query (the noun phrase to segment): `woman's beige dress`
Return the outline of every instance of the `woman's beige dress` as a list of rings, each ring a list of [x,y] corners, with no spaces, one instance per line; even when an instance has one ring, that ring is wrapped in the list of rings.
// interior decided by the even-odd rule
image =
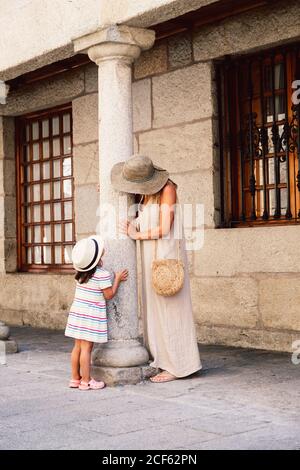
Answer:
[[[196,372],[202,368],[196,337],[195,327],[193,317],[188,269],[184,238],[179,243],[181,258],[184,262],[185,270],[185,279],[183,288],[174,296],[166,297],[156,294],[152,286],[151,277],[151,266],[154,255],[155,240],[140,241],[142,270],[142,304],[145,345],[148,349],[153,360],[150,366],[166,370],[177,377],[184,377]],[[157,240],[157,258],[176,258],[177,240],[174,236],[182,226],[181,222],[180,211],[175,211],[174,223],[167,238]],[[146,231],[159,225],[159,205],[149,203],[145,205],[140,204],[137,222],[141,232]]]

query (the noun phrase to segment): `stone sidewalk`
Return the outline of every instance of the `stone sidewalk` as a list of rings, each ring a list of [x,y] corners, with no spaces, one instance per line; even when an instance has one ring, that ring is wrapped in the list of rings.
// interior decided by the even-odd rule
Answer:
[[[19,342],[20,353],[8,356],[6,366],[0,366],[0,449],[159,449],[300,449],[300,417],[299,413],[300,367],[292,364],[290,355],[260,351],[206,346],[200,348],[204,368],[202,372],[192,378],[165,384],[144,383],[134,386],[127,386],[84,392],[67,388],[69,373],[69,355],[72,343],[60,333],[26,328],[14,328],[11,335]]]

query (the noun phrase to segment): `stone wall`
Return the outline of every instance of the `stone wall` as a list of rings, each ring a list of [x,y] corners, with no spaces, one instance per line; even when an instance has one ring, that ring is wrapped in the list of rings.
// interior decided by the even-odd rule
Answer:
[[[0,181],[0,319],[12,325],[30,325],[40,327],[63,329],[74,292],[74,280],[71,274],[39,274],[17,273],[16,232],[16,201],[14,131],[14,116],[63,104],[71,101],[73,110],[73,163],[75,183],[75,223],[77,240],[95,232],[97,221],[98,194],[97,190],[98,174],[98,145],[97,76],[94,66],[89,65],[77,69],[9,93],[6,105],[0,105]]]
[[[14,128],[14,122],[13,118],[0,116],[0,273],[7,272],[14,272],[16,269],[16,193],[15,176],[15,151]]]
[[[193,63],[192,52],[192,43],[190,34],[186,34],[173,37],[167,41],[158,42],[152,50],[145,53],[137,62],[134,69],[135,81],[133,85],[134,107],[134,128],[137,148],[139,152],[147,154],[160,166],[168,168],[171,178],[179,185],[179,201],[186,203],[194,203],[200,201],[205,204],[205,223],[207,227],[213,227],[219,223],[219,214],[220,202],[214,196],[218,191],[218,162],[213,148],[214,120],[214,70],[211,62],[201,63]],[[201,184],[197,183],[201,177]]]
[[[214,73],[214,60],[227,54],[246,53],[256,49],[269,47],[299,38],[299,1],[277,3],[277,8],[265,7],[221,21],[216,25],[206,26],[193,33],[184,33],[157,42],[154,48],[141,56],[134,68],[134,126],[136,150],[150,156],[159,165],[168,169],[173,180],[179,184],[179,198],[182,203],[199,202],[204,204],[205,226],[203,249],[188,253],[194,313],[199,341],[204,343],[219,344],[290,351],[293,340],[300,339],[300,326],[298,310],[298,302],[300,295],[299,226],[220,229],[220,193],[216,88]]]
[[[98,105],[97,82],[97,67],[92,65],[85,68],[85,94],[73,100],[73,125],[74,163],[75,197],[76,231],[78,239],[95,233],[97,224],[97,212],[99,197],[97,190],[99,179],[98,137]]]
[[[68,275],[11,273],[9,274],[0,274],[0,281],[1,285],[0,294],[0,319],[10,325],[28,325],[38,327],[56,329],[64,329],[66,324],[67,317],[74,294],[74,281],[73,276]]]

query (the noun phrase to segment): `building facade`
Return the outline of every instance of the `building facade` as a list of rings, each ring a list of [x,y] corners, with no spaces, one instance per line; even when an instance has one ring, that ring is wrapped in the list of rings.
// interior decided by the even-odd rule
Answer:
[[[0,319],[9,324],[63,329],[74,290],[74,282],[70,264],[70,251],[75,241],[96,231],[98,222],[99,180],[107,202],[112,191],[106,178],[113,163],[108,156],[117,149],[126,156],[130,151],[126,123],[133,116],[132,151],[150,156],[156,164],[167,169],[177,184],[181,203],[204,205],[204,243],[202,249],[188,252],[194,312],[199,342],[289,351],[300,334],[300,316],[298,310],[300,295],[299,237],[300,197],[298,118],[297,101],[293,100],[300,60],[300,1],[282,1],[147,1],[131,2],[126,0],[111,2],[73,2],[78,9],[71,14],[61,6],[59,13],[64,16],[64,32],[57,25],[57,44],[53,38],[54,32],[45,26],[47,46],[43,52],[43,18],[40,22],[40,37],[24,36],[23,54],[9,51],[10,30],[3,42],[3,56],[0,75],[3,90],[9,87],[5,101],[0,106],[0,268],[1,274]],[[23,25],[30,26],[36,1],[23,2]],[[3,15],[13,15],[13,1]],[[121,54],[127,70],[118,63]]]

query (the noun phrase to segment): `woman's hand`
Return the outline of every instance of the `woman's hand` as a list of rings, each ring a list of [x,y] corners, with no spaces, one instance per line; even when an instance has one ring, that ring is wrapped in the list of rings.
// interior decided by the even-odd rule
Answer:
[[[128,221],[128,220],[120,222],[119,227],[120,232],[130,237],[131,239],[144,241],[145,240],[158,239],[168,235],[174,221],[174,209],[176,202],[176,190],[173,184],[168,184],[162,189],[161,199],[159,219],[159,225],[146,231],[141,232],[137,231],[136,222],[136,218],[132,221]]]
[[[128,271],[129,270],[125,269],[124,270],[116,272],[115,275],[115,277],[118,282],[122,282],[127,280],[128,276]]]
[[[138,240],[141,238],[139,237],[140,233],[137,230],[134,222],[131,222],[127,220],[125,221],[121,221],[119,225],[119,228],[120,232],[128,236],[132,239],[134,240]]]
[[[128,236],[128,231],[129,221],[127,220],[123,220],[119,222],[119,232]]]

